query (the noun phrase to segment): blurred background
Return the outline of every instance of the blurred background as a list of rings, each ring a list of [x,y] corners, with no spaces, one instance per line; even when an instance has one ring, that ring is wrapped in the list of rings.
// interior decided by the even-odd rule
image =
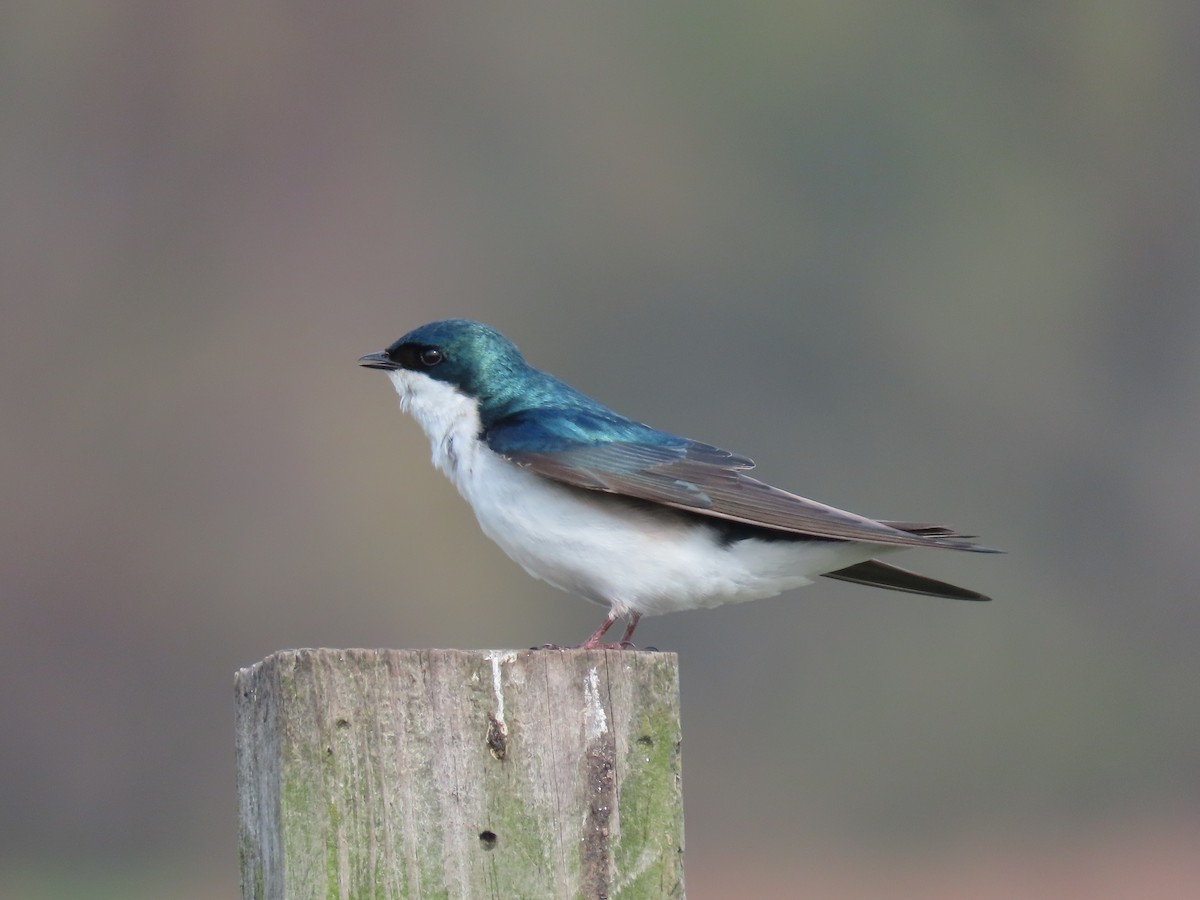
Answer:
[[[1200,885],[1200,528],[1200,5],[1176,0],[1004,4],[969,2],[362,3],[115,0],[104,4],[11,3],[0,9],[0,269],[4,314],[0,340],[0,605],[0,894],[7,898],[226,898],[237,895],[232,673],[277,649],[300,646],[504,648],[583,640],[603,611],[531,580],[483,537],[383,376],[355,363],[426,320],[463,315],[495,324],[537,364],[630,416],[753,456],[766,480],[874,516],[948,522],[1010,552],[1004,557],[914,552],[906,564],[993,595],[994,604],[958,604],[827,582],[768,601],[644,621],[638,639],[681,654],[689,897],[1185,897]]]

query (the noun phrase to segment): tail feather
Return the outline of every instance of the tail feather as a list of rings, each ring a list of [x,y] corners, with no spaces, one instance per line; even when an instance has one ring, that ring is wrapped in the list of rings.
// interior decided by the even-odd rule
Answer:
[[[875,560],[869,560],[824,575],[829,578],[888,589],[930,596],[973,601],[987,601],[992,599],[976,592],[920,575],[905,569]]]

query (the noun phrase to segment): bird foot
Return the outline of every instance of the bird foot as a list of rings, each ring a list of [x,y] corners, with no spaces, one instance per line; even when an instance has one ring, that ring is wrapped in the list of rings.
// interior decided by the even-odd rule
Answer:
[[[544,650],[582,649],[587,650],[630,650],[644,652],[660,652],[658,647],[652,646],[640,648],[631,642],[625,641],[614,643],[599,643],[591,646],[586,643],[575,645],[562,645],[547,643],[530,647],[531,651]]]
[[[601,626],[580,645],[577,645],[571,649],[596,650],[637,650],[636,646],[631,642],[631,638],[642,614],[634,612],[630,614],[628,625],[619,642],[613,643],[602,643],[605,635],[618,618],[615,612],[610,611]],[[564,649],[556,645],[546,644],[539,649]]]

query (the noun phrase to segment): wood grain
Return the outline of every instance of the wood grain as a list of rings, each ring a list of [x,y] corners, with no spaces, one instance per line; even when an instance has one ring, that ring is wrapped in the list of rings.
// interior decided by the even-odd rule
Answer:
[[[382,650],[300,650],[279,652],[236,675],[240,847],[243,898],[624,898],[683,897],[683,834],[677,656],[666,652],[547,650],[530,651]]]

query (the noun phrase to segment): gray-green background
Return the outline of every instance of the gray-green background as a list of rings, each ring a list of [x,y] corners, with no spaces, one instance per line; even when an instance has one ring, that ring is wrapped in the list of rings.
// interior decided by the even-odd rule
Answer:
[[[985,885],[1005,896],[1149,896],[1200,877],[1200,568],[1196,565],[1200,486],[1200,6],[1182,0],[1034,3],[782,3],[144,2],[6,4],[0,14],[0,467],[0,728],[0,892],[7,897],[231,897],[236,890],[231,673],[278,648],[301,646],[510,647],[582,640],[603,611],[532,581],[482,536],[383,377],[354,363],[423,321],[455,315],[485,319],[512,337],[533,361],[631,416],[754,456],[767,480],[869,515],[947,521],[1010,551],[1004,558],[913,552],[908,564],[995,595],[989,607],[924,599],[828,582],[769,601],[644,621],[639,639],[681,653],[689,896],[959,897]]]

